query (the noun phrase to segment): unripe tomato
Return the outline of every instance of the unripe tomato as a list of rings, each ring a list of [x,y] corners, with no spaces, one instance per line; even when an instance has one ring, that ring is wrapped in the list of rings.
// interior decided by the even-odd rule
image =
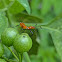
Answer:
[[[17,35],[17,36],[14,41],[13,45],[16,51],[20,53],[26,52],[29,51],[32,46],[32,40],[27,33],[22,33],[21,35]]]
[[[2,44],[0,42],[0,58],[2,56],[4,52],[4,48]]]
[[[0,62],[8,62],[6,61],[5,60],[0,58]]]
[[[5,29],[1,36],[2,43],[6,45],[7,46],[11,46],[13,43],[13,41],[15,37],[18,33],[18,31],[16,29],[12,28],[9,28]]]

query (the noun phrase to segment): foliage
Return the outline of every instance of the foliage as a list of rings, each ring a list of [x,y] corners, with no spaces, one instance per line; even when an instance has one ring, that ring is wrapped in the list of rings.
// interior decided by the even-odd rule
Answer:
[[[61,8],[62,4],[62,0],[0,0],[0,42],[1,40],[1,35],[4,30],[9,27],[11,27],[17,29],[19,32],[19,34],[24,33],[28,33],[31,38],[33,42],[33,43],[31,50],[27,53],[29,54],[25,53],[23,55],[23,62],[61,62],[62,60],[62,37],[61,39],[62,35],[62,6]],[[17,61],[14,57],[10,51],[10,49],[15,53],[17,57],[18,57],[17,53],[13,47],[12,46],[8,48],[5,45],[4,47],[4,53],[2,57],[2,59],[5,59],[6,61],[13,62],[17,62]],[[30,31],[30,30],[23,30],[25,29],[21,30],[23,29],[19,26],[16,26],[20,24],[20,22],[22,22],[26,24],[26,26],[35,26],[35,31],[33,30],[31,30],[33,32],[33,36],[32,33]]]

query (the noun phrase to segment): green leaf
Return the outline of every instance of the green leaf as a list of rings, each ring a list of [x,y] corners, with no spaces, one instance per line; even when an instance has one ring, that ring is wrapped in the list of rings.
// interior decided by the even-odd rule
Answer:
[[[3,9],[4,7],[3,2],[2,4],[2,0],[0,0],[0,9]]]
[[[48,47],[49,35],[48,31],[44,29],[38,29],[40,37],[40,46],[45,47],[45,48]]]
[[[8,20],[5,15],[4,13],[0,13],[0,38],[1,40],[1,35],[4,30],[4,29],[8,27]]]
[[[5,3],[8,4],[12,1],[10,0],[5,0]]]
[[[54,11],[56,15],[57,15],[61,13],[62,11],[62,0],[55,0],[53,1]]]
[[[4,12],[5,11],[9,9],[7,8],[11,8],[10,7],[13,3],[14,1],[5,0],[1,0],[0,3],[0,12]],[[2,8],[1,9],[1,7],[2,7]]]
[[[50,10],[51,6],[51,0],[43,0],[42,3],[42,9],[41,10],[43,15],[47,14]]]
[[[11,53],[8,48],[4,45],[4,56],[8,58],[12,57],[11,56]]]
[[[26,10],[28,13],[29,15],[30,13],[30,7],[28,3],[28,0],[17,0]]]
[[[62,62],[62,33],[60,32],[52,31],[50,32],[55,46],[58,53],[61,59]]]
[[[20,22],[27,23],[25,22],[29,23],[25,25],[29,26],[33,26],[34,25],[35,26],[37,22],[38,23],[42,23],[43,21],[43,20],[35,16],[30,15],[22,13],[18,13],[20,14],[11,15],[10,13],[10,16],[12,23],[11,23],[13,27],[20,24]],[[33,24],[34,22],[35,24]],[[31,23],[31,24],[30,25],[30,23]]]
[[[53,20],[52,19],[52,23],[51,21],[47,26],[43,26],[43,28],[47,29],[51,34],[53,41],[54,44],[56,48],[57,52],[58,52],[61,59],[62,61],[62,14],[61,14]]]
[[[38,15],[41,15],[40,10],[39,12],[40,6],[40,0],[32,0],[31,3],[32,15],[40,17],[42,17]]]
[[[19,22],[24,22],[27,23],[25,22],[30,23],[42,23],[44,21],[42,19],[35,16],[30,15],[22,13],[18,13],[20,14],[16,14],[15,17],[16,19],[15,20]]]
[[[18,1],[14,1],[13,5],[9,8],[9,12],[13,14],[21,13],[24,9],[24,8]]]

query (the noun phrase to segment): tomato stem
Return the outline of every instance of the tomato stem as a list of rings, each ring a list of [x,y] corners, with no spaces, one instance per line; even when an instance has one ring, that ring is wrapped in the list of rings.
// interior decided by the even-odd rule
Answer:
[[[26,62],[31,62],[31,61],[27,52],[23,52],[25,53],[23,55]]]
[[[20,54],[19,52],[19,62],[22,62],[22,58],[23,54]]]
[[[13,55],[17,60],[18,62],[19,60],[18,58],[11,49],[10,47],[7,47]]]
[[[5,61],[9,61],[6,57],[2,56],[1,58],[7,60]]]
[[[17,60],[15,60],[9,59],[3,56],[0,58],[7,60],[5,61],[10,62],[10,61],[13,62]]]

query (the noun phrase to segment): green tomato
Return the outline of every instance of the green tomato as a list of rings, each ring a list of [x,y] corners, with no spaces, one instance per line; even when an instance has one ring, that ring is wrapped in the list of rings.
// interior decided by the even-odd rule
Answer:
[[[21,53],[29,51],[32,46],[32,40],[27,33],[22,33],[21,35],[17,35],[17,36],[14,41],[13,44],[14,47],[17,52]]]
[[[12,28],[6,28],[2,34],[1,37],[2,43],[6,45],[7,46],[12,46],[15,36],[19,33],[18,32],[16,29]]]
[[[4,52],[4,48],[2,44],[0,42],[0,58],[2,56]]]
[[[0,58],[0,62],[8,62],[6,61],[5,60]]]

